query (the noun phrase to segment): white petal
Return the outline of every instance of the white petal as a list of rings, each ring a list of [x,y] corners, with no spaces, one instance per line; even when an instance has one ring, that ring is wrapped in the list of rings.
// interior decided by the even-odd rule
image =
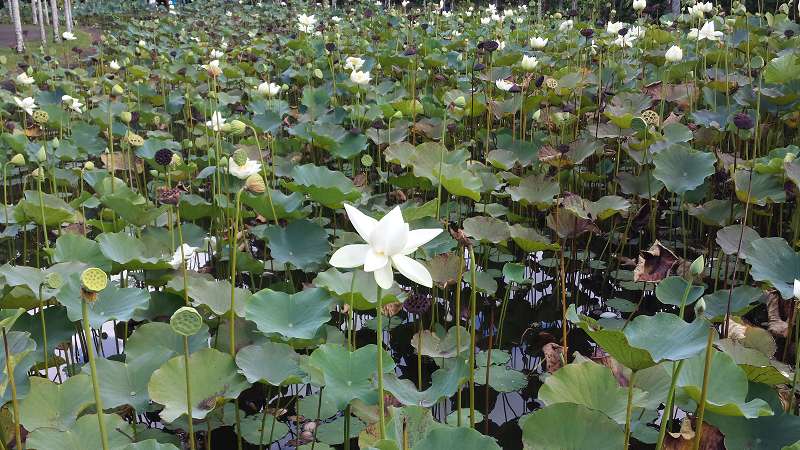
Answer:
[[[410,280],[416,283],[430,288],[432,285],[432,278],[426,267],[413,259],[403,255],[396,255],[392,257],[392,263],[398,270],[403,275]]]
[[[408,238],[405,247],[401,253],[406,255],[413,252],[418,248],[432,240],[442,232],[442,229],[420,229],[418,230],[413,230],[409,231]]]
[[[373,272],[377,284],[383,289],[390,289],[392,286],[394,281],[393,278],[392,266],[387,260],[387,264],[383,267]]]
[[[351,245],[347,245],[339,249],[331,256],[330,263],[332,266],[340,268],[352,268],[362,266],[365,261],[366,255],[369,250],[369,246],[365,244],[355,244]]]
[[[400,253],[405,248],[408,237],[408,224],[404,222],[401,211],[399,207],[395,207],[380,220],[370,236],[370,243],[376,251],[381,252],[389,256]]]
[[[369,272],[375,271],[388,264],[388,259],[386,255],[377,253],[370,248],[365,254],[364,265],[364,271]]]
[[[369,239],[372,232],[376,227],[378,223],[377,220],[364,214],[356,208],[348,204],[344,204],[344,207],[351,223],[357,232],[365,242],[369,242]]]

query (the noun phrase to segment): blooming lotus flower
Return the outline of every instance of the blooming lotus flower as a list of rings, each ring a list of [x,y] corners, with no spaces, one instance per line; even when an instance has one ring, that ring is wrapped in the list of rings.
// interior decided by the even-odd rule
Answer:
[[[111,60],[109,64],[109,68],[113,71],[117,71],[120,70],[121,67],[117,60]]]
[[[607,25],[606,29],[607,33],[614,35],[617,35],[621,29],[625,27],[627,25],[623,22],[609,22]]]
[[[371,81],[371,77],[369,72],[364,72],[357,70],[353,70],[355,71],[351,72],[350,79],[353,83],[360,85],[366,85]]]
[[[28,115],[32,115],[34,110],[37,106],[34,99],[31,97],[25,97],[23,100],[17,97],[13,97],[18,107],[25,111]]]
[[[221,58],[224,56],[224,52],[215,49],[210,52],[210,57],[216,60]]]
[[[688,34],[688,37],[692,39],[703,40],[718,41],[724,34],[720,31],[715,31],[715,26],[713,21],[708,21],[698,30],[697,28],[692,28]]]
[[[170,262],[170,264],[174,269],[178,269],[184,262],[189,260],[194,254],[198,252],[199,248],[191,246],[185,243],[176,249]]]
[[[68,31],[61,34],[64,40],[68,41],[72,41],[77,39],[77,38],[74,33]]]
[[[673,63],[680,62],[683,57],[683,53],[681,47],[674,45],[668,49],[665,53],[665,57],[666,61]]]
[[[207,71],[209,75],[213,77],[217,77],[222,74],[222,70],[219,64],[219,60],[215,59],[206,64],[200,66]]]
[[[573,28],[574,24],[573,20],[569,19],[562,22],[559,26],[559,31],[563,32],[571,30]]]
[[[491,22],[491,18],[489,17],[484,17],[480,19],[481,24],[486,25],[490,23]]]
[[[281,86],[271,82],[264,82],[259,85],[257,89],[260,94],[265,95],[269,97],[272,97],[278,94],[281,90]]]
[[[634,0],[632,4],[632,8],[636,11],[639,12],[645,9],[646,5],[646,0]]]
[[[229,158],[228,163],[227,172],[240,179],[246,179],[252,175],[260,172],[262,167],[260,162],[255,161],[248,158],[243,165],[238,164],[233,158]]]
[[[83,112],[81,108],[84,106],[79,100],[68,95],[62,95],[62,102],[66,104],[69,108],[78,113],[82,113]]]
[[[217,132],[221,131],[224,125],[226,120],[219,111],[215,111],[212,115],[210,120],[206,122],[206,126],[212,129]]]
[[[527,55],[523,55],[520,65],[525,71],[533,71],[538,65],[538,60],[536,57],[532,57]]]
[[[314,15],[310,15],[300,14],[297,19],[298,21],[298,27],[300,31],[308,33],[312,32],[317,22],[317,20]]]
[[[497,79],[495,83],[498,89],[499,89],[506,92],[510,90],[514,85],[515,84],[504,79]]]
[[[346,58],[344,68],[350,70],[360,70],[366,61],[362,58],[356,57],[351,56]]]
[[[21,84],[24,85],[30,85],[34,83],[35,82],[34,78],[30,76],[26,73],[22,72],[15,78],[16,82]]]
[[[536,49],[540,49],[544,48],[547,44],[548,43],[548,39],[543,38],[539,37],[532,37],[530,40],[530,44],[532,48]]]
[[[351,268],[363,266],[364,271],[373,272],[377,284],[384,289],[390,289],[394,283],[393,267],[410,280],[427,287],[432,287],[432,278],[426,267],[408,256],[441,233],[443,229],[429,229],[409,230],[408,224],[404,221],[400,208],[396,207],[378,221],[364,214],[352,206],[345,204],[345,210],[354,228],[366,243],[347,245],[337,250],[330,259],[330,265],[340,268]]]

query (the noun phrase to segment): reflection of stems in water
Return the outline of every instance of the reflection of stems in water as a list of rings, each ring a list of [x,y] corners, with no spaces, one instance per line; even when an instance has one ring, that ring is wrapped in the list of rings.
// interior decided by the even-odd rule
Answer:
[[[16,386],[13,371],[13,366],[11,360],[11,356],[8,347],[8,343],[5,326],[2,330],[7,372],[9,383],[11,387],[14,423],[15,431],[16,448],[22,449],[19,409]]]
[[[501,309],[500,320],[498,334],[498,343],[497,341],[498,348],[502,348],[503,326],[507,312],[507,308],[510,296],[511,288],[511,283],[509,283],[506,288]]]
[[[458,249],[460,256],[459,269],[456,283],[455,304],[455,314],[454,314],[456,321],[455,325],[456,329],[456,344],[457,360],[460,360],[461,356],[461,335],[459,327],[460,326],[461,310],[461,300],[462,280],[464,268],[464,251],[463,247],[459,246]],[[462,404],[461,397],[461,384],[459,383],[457,394],[457,426],[461,426],[461,409]]]
[[[469,367],[470,412],[470,427],[474,429],[475,423],[475,368],[476,320],[476,298],[477,294],[476,265],[477,263],[475,259],[473,246],[469,246],[469,250],[471,282],[470,297],[470,344]]]
[[[89,321],[88,304],[87,300],[82,297],[82,315],[83,329],[86,341],[86,351],[89,361],[95,400],[95,406],[98,419],[100,435],[103,450],[109,449],[103,414],[103,406],[101,397],[95,358],[95,349]]]
[[[713,351],[714,326],[710,326],[709,328],[704,367],[703,380],[700,400],[698,406],[697,414],[696,433],[694,442],[692,446],[693,450],[698,450],[699,448],[702,436],[706,399],[707,399],[708,387]]]
[[[624,435],[624,449],[626,450],[629,448],[631,425],[632,416],[632,412],[633,390],[636,371],[632,371],[631,375],[628,381],[627,405],[626,408],[626,419]]]
[[[656,450],[662,450],[666,432],[671,420],[674,396],[677,380],[685,360],[680,360],[673,369],[671,382],[667,397],[665,408],[662,414],[658,440]]]
[[[385,439],[385,419],[384,402],[383,379],[383,326],[381,300],[382,296],[382,290],[379,285],[377,288],[376,307],[377,363],[377,367],[379,414],[379,433],[380,439]]]

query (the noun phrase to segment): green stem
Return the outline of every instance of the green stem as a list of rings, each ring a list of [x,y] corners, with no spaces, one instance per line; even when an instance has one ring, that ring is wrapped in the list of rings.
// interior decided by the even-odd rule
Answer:
[[[377,367],[379,414],[379,433],[380,439],[385,439],[386,434],[385,429],[385,414],[384,401],[383,378],[383,326],[381,302],[382,290],[380,286],[377,287],[376,308],[376,316],[377,354]]]
[[[624,447],[622,447],[626,450],[629,448],[630,441],[631,423],[632,417],[633,395],[633,389],[636,373],[636,371],[632,371],[631,376],[628,381],[628,390],[626,411],[626,415]]]
[[[95,407],[97,412],[100,435],[103,450],[109,450],[108,440],[103,417],[103,408],[95,359],[95,350],[89,321],[88,302],[82,298],[82,314],[83,330],[87,346],[87,352],[89,361],[95,400]]]
[[[190,350],[189,349],[189,341],[188,336],[183,336],[184,361],[185,367],[185,377],[187,401],[187,418],[190,449],[195,450],[196,446],[193,425],[191,391],[189,363]]]
[[[792,384],[792,393],[790,399],[789,413],[794,415],[795,411],[796,397],[797,392],[798,370],[800,370],[800,311],[797,304],[795,306],[795,327],[794,331],[795,339],[795,367]]]
[[[696,432],[695,439],[692,448],[694,450],[698,450],[701,442],[703,428],[703,424],[708,388],[713,351],[714,327],[709,327],[706,351],[701,395],[697,413]]]
[[[43,285],[39,285],[39,290],[40,317],[42,327],[43,341],[43,350],[45,369],[44,368],[45,377],[49,379],[49,375],[48,372],[49,368],[48,351],[48,346],[46,324],[45,317],[44,313],[45,305],[43,297]]]
[[[673,371],[670,387],[667,396],[667,400],[664,411],[662,415],[658,441],[657,443],[656,450],[662,450],[666,433],[670,419],[674,399],[674,395],[678,376],[683,366],[684,360],[680,360],[674,368]]]
[[[472,246],[469,247],[470,263],[471,285],[470,294],[470,326],[471,330],[470,339],[469,376],[470,404],[470,427],[474,428],[475,424],[475,358],[476,333],[476,295],[477,291],[476,270],[476,262],[474,254],[474,250]]]
[[[14,413],[14,421],[15,433],[16,447],[20,449],[24,448],[21,441],[20,414],[16,386],[14,378],[13,367],[11,360],[11,356],[8,347],[8,343],[5,326],[2,330],[6,363],[6,368],[8,375],[9,383],[11,387],[12,398],[12,402]]]

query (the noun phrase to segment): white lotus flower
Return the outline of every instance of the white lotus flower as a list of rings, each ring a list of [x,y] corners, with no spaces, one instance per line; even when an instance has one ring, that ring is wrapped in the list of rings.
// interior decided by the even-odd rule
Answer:
[[[573,20],[569,19],[562,22],[559,26],[559,31],[563,32],[571,30],[573,28],[574,24]]]
[[[441,233],[443,229],[429,229],[409,230],[408,224],[404,221],[400,208],[396,207],[378,221],[364,214],[352,206],[345,204],[345,210],[354,228],[366,243],[347,245],[337,250],[330,259],[330,265],[340,268],[351,268],[363,266],[364,271],[373,272],[377,283],[382,289],[390,289],[394,282],[393,267],[411,281],[427,287],[432,287],[432,278],[426,267],[408,256]]]
[[[302,32],[311,33],[313,30],[317,22],[317,20],[314,15],[310,15],[300,14],[297,19],[298,21],[298,27]]]
[[[490,23],[491,22],[491,18],[489,17],[484,17],[480,19],[481,24],[486,25]]]
[[[537,37],[532,37],[530,40],[530,46],[535,49],[540,49],[544,48],[547,44],[549,40],[545,38]]]
[[[224,52],[215,49],[210,52],[210,57],[216,60],[221,58],[224,56]]]
[[[281,90],[281,86],[276,84],[272,82],[264,82],[259,85],[257,89],[260,94],[265,95],[269,97],[272,97],[278,94]]]
[[[30,85],[34,83],[35,79],[24,72],[22,72],[15,78],[16,82],[21,84],[24,85]]]
[[[77,39],[77,38],[74,33],[66,31],[62,33],[62,38],[67,41],[72,41]]]
[[[646,0],[634,0],[632,4],[633,9],[638,12],[643,11],[646,7]]]
[[[62,95],[62,102],[66,104],[69,108],[78,113],[82,113],[83,112],[81,108],[85,105],[77,99],[68,95]]]
[[[539,62],[537,58],[526,55],[523,55],[520,65],[524,71],[533,71],[537,67]]]
[[[173,269],[177,269],[181,267],[182,263],[189,260],[194,254],[198,252],[199,248],[191,246],[185,243],[178,247],[174,253],[170,263]]]
[[[222,130],[222,128],[225,124],[226,119],[222,115],[219,111],[215,111],[212,115],[210,120],[206,122],[206,126],[213,129],[214,131],[218,132]]]
[[[502,90],[503,91],[509,91],[514,85],[515,84],[504,79],[497,79],[495,83],[498,89]]]
[[[23,100],[17,97],[13,97],[18,107],[25,111],[28,115],[32,115],[34,110],[37,106],[34,99],[31,97],[25,97]]]
[[[351,56],[346,58],[344,68],[350,70],[360,70],[365,63],[364,59],[357,57]]]
[[[692,28],[688,34],[688,37],[691,39],[704,40],[717,41],[723,36],[723,32],[719,31],[715,31],[715,26],[713,20],[705,23],[699,30],[696,28]]]
[[[673,63],[680,62],[683,57],[683,53],[681,47],[674,45],[668,49],[665,53],[665,57],[666,61]]]
[[[245,164],[241,165],[237,164],[234,160],[234,158],[228,158],[228,163],[227,172],[236,177],[240,179],[247,179],[248,177],[261,171],[261,163],[254,160],[248,159],[246,160]]]
[[[358,70],[354,70],[350,76],[350,80],[354,83],[360,85],[366,85],[371,81],[371,77],[369,72],[363,72]]]
[[[109,64],[109,68],[113,71],[117,71],[120,70],[121,67],[117,60],[112,60]]]
[[[614,35],[618,34],[620,30],[626,26],[626,23],[619,21],[621,22],[609,22],[606,29],[607,33]]]
[[[222,70],[220,66],[219,60],[215,59],[206,64],[200,66],[209,73],[212,77],[216,77],[222,74]]]

